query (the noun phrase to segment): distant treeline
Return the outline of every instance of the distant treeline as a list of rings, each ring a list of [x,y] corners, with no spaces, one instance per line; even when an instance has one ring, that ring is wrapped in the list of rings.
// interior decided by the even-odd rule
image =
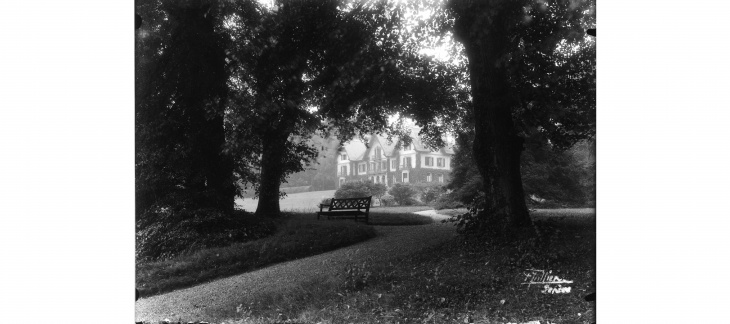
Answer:
[[[331,137],[324,139],[318,136],[314,136],[310,141],[311,145],[317,146],[320,150],[319,156],[315,162],[306,167],[304,171],[292,174],[288,176],[286,182],[281,184],[281,191],[288,194],[311,191],[333,190],[336,189],[336,183],[337,179],[336,172],[336,155],[339,144],[339,140],[335,137]],[[250,188],[246,190],[243,196],[249,198],[255,195],[254,190]]]

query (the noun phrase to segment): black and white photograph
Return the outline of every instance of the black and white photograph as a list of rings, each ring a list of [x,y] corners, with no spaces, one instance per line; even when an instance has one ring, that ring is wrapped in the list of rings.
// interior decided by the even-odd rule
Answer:
[[[626,323],[726,323],[728,234],[730,112],[724,95],[730,90],[726,17],[730,3],[569,0],[155,0],[113,1],[8,1],[0,19],[0,173],[0,320],[12,323],[262,324],[437,323],[491,324]]]
[[[141,323],[595,323],[596,284],[595,271],[596,26],[594,1],[395,1],[325,0],[265,1],[136,1],[135,68],[135,133],[136,283],[135,322]]]

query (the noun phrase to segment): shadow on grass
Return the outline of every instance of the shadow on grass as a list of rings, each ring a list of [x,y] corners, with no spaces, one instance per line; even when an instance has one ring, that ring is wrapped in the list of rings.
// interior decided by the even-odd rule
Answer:
[[[381,226],[402,226],[423,225],[430,224],[434,222],[431,217],[414,214],[413,212],[428,210],[433,209],[428,206],[396,206],[394,207],[372,207],[370,210],[368,225]],[[297,212],[290,214],[303,215],[307,217],[316,219],[316,215],[317,211],[310,212],[305,210],[297,210]],[[329,220],[322,218],[323,221],[344,221],[355,222],[351,219],[341,219],[333,218]]]
[[[423,225],[429,224],[433,223],[433,219],[429,217],[416,214],[408,213],[375,213],[371,212],[369,222],[370,225],[383,226],[400,226]]]
[[[527,235],[521,239],[487,240],[461,236],[446,244],[433,247],[421,253],[385,262],[373,260],[358,266],[358,271],[347,271],[357,274],[362,285],[356,289],[332,281],[332,278],[314,278],[312,282],[297,288],[298,294],[274,291],[264,297],[265,302],[249,304],[246,312],[231,323],[268,323],[286,318],[296,322],[311,323],[323,322],[338,323],[352,322],[359,323],[521,323],[534,321],[560,323],[595,323],[594,303],[586,302],[583,298],[586,294],[595,291],[595,217],[569,217],[573,214],[553,211],[548,217],[535,217],[535,228],[540,237]],[[572,281],[570,294],[547,294],[542,292],[542,286],[524,286],[526,269],[542,269]]]
[[[272,236],[257,240],[243,243],[236,243],[226,247],[205,249],[168,260],[151,262],[138,262],[136,268],[136,282],[141,298],[199,284],[215,279],[254,270],[272,264],[318,254],[360,242],[376,236],[375,229],[362,223],[348,222],[330,222],[318,221],[309,215],[284,212],[276,231]]]

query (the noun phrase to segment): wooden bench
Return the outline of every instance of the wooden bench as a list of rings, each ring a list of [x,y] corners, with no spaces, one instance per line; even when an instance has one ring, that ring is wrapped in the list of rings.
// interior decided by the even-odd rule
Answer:
[[[328,219],[333,218],[353,218],[356,222],[359,219],[364,219],[367,224],[369,221],[369,210],[372,196],[369,197],[337,199],[333,198],[329,204],[320,204],[320,210],[317,214],[317,220],[322,216],[327,216]],[[325,212],[323,209],[324,207],[329,207]]]

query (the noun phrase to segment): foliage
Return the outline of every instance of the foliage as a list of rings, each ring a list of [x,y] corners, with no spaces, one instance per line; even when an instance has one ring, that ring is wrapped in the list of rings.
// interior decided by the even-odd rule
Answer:
[[[426,185],[417,186],[420,192],[420,201],[425,204],[433,204],[436,200],[438,198],[446,193],[446,187],[440,184],[428,184]]]
[[[320,203],[320,205],[329,205],[331,202],[332,198],[324,198]],[[319,205],[318,206],[319,208]]]
[[[232,211],[236,187],[233,180],[234,168],[232,157],[221,150],[225,142],[223,112],[228,92],[226,84],[225,57],[226,38],[216,30],[219,21],[206,13],[210,6],[203,3],[180,3],[169,1],[161,1],[159,6],[141,2],[139,8],[145,17],[145,27],[138,32],[136,42],[136,72],[135,138],[136,211],[137,217],[157,213],[161,209],[180,208],[181,201],[187,203],[189,208],[213,208],[228,212]]]
[[[325,137],[336,131],[338,139],[345,140],[355,135],[386,128],[388,114],[415,104],[433,105],[435,95],[448,102],[443,75],[430,74],[422,70],[429,64],[414,51],[403,47],[399,42],[398,26],[401,12],[386,2],[352,4],[344,6],[337,0],[277,2],[274,7],[258,6],[252,11],[247,7],[236,10],[229,19],[235,27],[230,28],[231,36],[237,40],[230,54],[234,72],[232,79],[234,98],[230,107],[232,137],[238,139],[231,142],[250,146],[261,155],[261,162],[253,167],[262,170],[256,181],[260,199],[258,213],[263,207],[276,206],[277,192],[287,175],[303,170],[316,158],[317,152],[308,142],[315,133]],[[270,213],[277,213],[276,207],[271,207]]]
[[[522,163],[523,167],[523,181],[526,194],[530,196],[535,196],[554,203],[570,206],[585,206],[595,199],[594,177],[595,173],[595,162],[588,162],[581,164],[576,158],[579,147],[566,151],[557,151],[541,146],[536,146],[525,151]]]
[[[169,209],[160,211],[154,214],[150,213],[137,222],[136,243],[136,260],[163,260],[201,249],[229,245],[235,242],[243,242],[260,238],[270,235],[275,229],[273,222],[254,218],[250,214],[240,211],[232,213],[226,213],[212,208],[202,209],[194,209],[182,208],[177,210]]]
[[[395,204],[395,200],[393,196],[389,194],[386,193],[386,194],[380,197],[381,205],[384,206],[392,206]]]
[[[466,203],[465,205],[461,200],[460,202],[460,197],[457,196],[455,191],[448,191],[443,193],[436,198],[432,205],[437,210],[462,208],[466,207]]]
[[[384,184],[380,183],[374,183],[371,181],[354,181],[345,183],[339,188],[335,192],[334,198],[356,198],[372,196],[375,197],[379,197],[385,194],[387,188]]]
[[[521,163],[522,178],[526,200],[533,196],[548,200],[542,204],[535,203],[535,206],[546,206],[550,204],[557,206],[583,206],[590,205],[595,199],[595,157],[593,152],[594,146],[593,141],[581,141],[566,152],[537,141],[528,141]],[[482,180],[473,159],[473,153],[470,149],[473,139],[473,133],[469,132],[461,135],[457,140],[459,142],[452,160],[452,172],[450,180],[446,187],[453,190],[440,198],[439,208],[458,208],[459,204],[467,207],[483,191]]]
[[[455,153],[451,161],[452,173],[449,181],[446,187],[452,191],[442,199],[442,203],[449,205],[457,205],[460,203],[465,206],[471,203],[483,189],[483,185],[482,178],[476,166],[476,161],[474,160],[472,148],[473,136],[473,132],[468,130],[461,133],[457,138],[458,145],[455,148]]]
[[[333,136],[323,139],[318,135],[313,136],[310,144],[319,148],[319,154],[316,160],[312,165],[305,168],[305,170],[287,176],[286,183],[282,183],[282,187],[305,186],[310,186],[310,191],[334,190],[337,179],[336,174],[337,161],[334,158],[339,142]]]
[[[388,193],[394,198],[395,202],[402,206],[407,206],[412,205],[416,203],[415,197],[418,193],[416,189],[410,184],[406,183],[396,183],[389,189]]]

